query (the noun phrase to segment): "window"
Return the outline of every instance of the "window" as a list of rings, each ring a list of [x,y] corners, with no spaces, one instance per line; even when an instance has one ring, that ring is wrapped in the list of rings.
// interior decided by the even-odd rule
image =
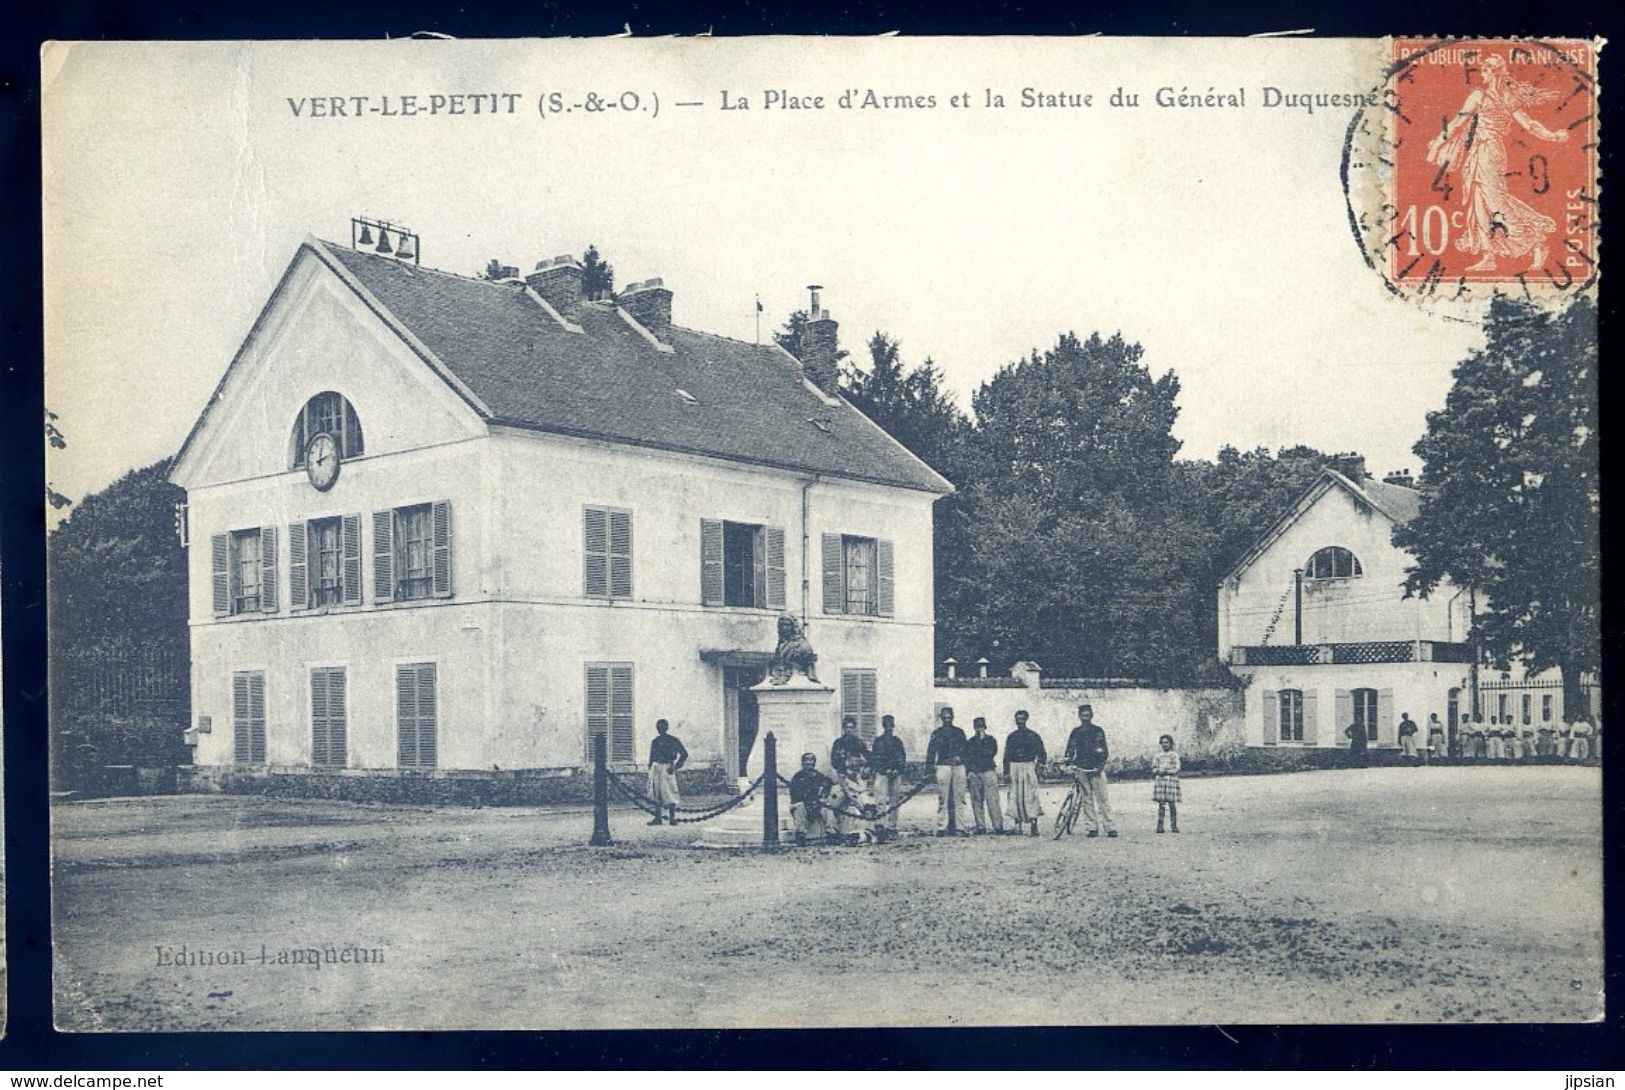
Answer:
[[[400,665],[396,666],[398,759],[398,767],[406,769],[434,769],[437,765],[437,667],[434,662]]]
[[[1353,725],[1363,728],[1368,741],[1378,741],[1379,703],[1378,690],[1367,688],[1351,690]]]
[[[1510,720],[1509,701],[1509,695],[1505,693],[1497,694],[1497,703],[1496,722],[1505,722]]]
[[[365,453],[362,430],[353,407],[346,398],[336,392],[326,391],[316,395],[307,402],[296,418],[290,439],[290,469],[304,468],[306,449],[311,438],[322,433],[332,435],[337,443],[341,458],[357,457]]]
[[[834,614],[892,616],[894,611],[894,546],[889,540],[839,534],[824,534],[822,540],[824,612]]]
[[[233,676],[233,758],[236,764],[266,764],[265,677],[263,671],[237,672]]]
[[[841,712],[842,719],[849,715],[856,718],[860,735],[866,743],[872,742],[877,732],[877,672],[872,669],[843,669],[840,676]]]
[[[289,526],[290,552],[289,576],[291,608],[295,610],[318,609],[361,604],[360,515],[348,515],[295,523]]]
[[[1552,694],[1543,694],[1541,698],[1541,718],[1543,722],[1550,722],[1553,718],[1554,703]]]
[[[1533,698],[1533,694],[1526,693],[1521,695],[1521,722],[1525,725],[1530,725],[1533,720],[1532,712]]]
[[[217,617],[277,611],[276,561],[277,547],[275,527],[261,527],[213,535],[211,545],[213,613]]]
[[[631,511],[589,506],[584,509],[584,596],[605,599],[630,599],[632,595],[632,544]]]
[[[702,604],[752,608],[783,609],[785,602],[784,534],[781,528],[719,520],[701,519]]]
[[[1312,579],[1349,578],[1363,576],[1363,570],[1359,561],[1349,549],[1333,546],[1320,549],[1311,556],[1305,568],[1306,577]]]
[[[592,760],[594,737],[607,734],[606,752],[609,762],[630,763],[637,759],[634,750],[633,665],[629,663],[587,663],[585,670],[585,690],[586,752],[588,760]]]
[[[310,677],[312,737],[311,764],[317,767],[344,768],[347,763],[347,747],[346,670],[341,667],[323,667],[312,669]]]
[[[1304,741],[1304,708],[1303,693],[1298,690],[1281,690],[1278,694],[1278,715],[1279,735],[1280,741]]]
[[[372,520],[374,583],[374,597],[378,603],[452,597],[452,543],[449,502],[436,501],[373,512]],[[355,601],[359,602],[360,567],[359,550],[359,523],[358,519],[354,567],[346,566],[346,581],[352,570],[355,577]]]

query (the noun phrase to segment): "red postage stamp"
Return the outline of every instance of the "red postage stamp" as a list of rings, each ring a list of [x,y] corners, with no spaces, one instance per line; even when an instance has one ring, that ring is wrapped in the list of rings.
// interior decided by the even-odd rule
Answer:
[[[1387,277],[1400,290],[1447,294],[1476,285],[1519,284],[1546,292],[1574,290],[1594,282],[1597,270],[1597,186],[1596,47],[1588,41],[1394,39],[1387,90],[1391,168],[1387,205],[1393,220],[1387,243]]]

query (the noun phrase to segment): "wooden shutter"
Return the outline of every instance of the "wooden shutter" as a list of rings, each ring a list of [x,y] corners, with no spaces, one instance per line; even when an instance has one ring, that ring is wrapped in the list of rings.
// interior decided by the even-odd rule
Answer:
[[[228,534],[213,534],[211,539],[212,583],[213,613],[216,617],[227,616],[230,612],[230,542]]]
[[[335,767],[345,767],[347,763],[347,682],[345,669],[336,668],[329,670],[328,687],[328,762]]]
[[[889,617],[894,615],[894,546],[892,541],[881,539],[876,541],[877,599],[877,613],[881,616]]]
[[[840,713],[843,724],[846,716],[850,715],[856,717],[860,714],[861,697],[860,670],[842,670],[840,674]]]
[[[261,527],[260,534],[261,593],[260,599],[262,612],[273,613],[278,611],[279,603],[277,580],[277,565],[278,553],[277,528],[273,526]]]
[[[321,767],[330,764],[329,745],[329,708],[328,671],[323,668],[312,669],[310,676],[312,738],[311,761],[313,766]]]
[[[1396,727],[1394,717],[1394,707],[1393,691],[1390,687],[1378,691],[1377,709],[1378,745],[1393,745],[1396,741]]]
[[[872,742],[877,732],[877,673],[873,670],[859,671],[859,704],[858,721],[860,736],[867,742]]]
[[[233,759],[235,763],[242,764],[250,763],[250,734],[251,730],[250,713],[249,675],[239,673],[233,676]]]
[[[777,527],[764,527],[763,534],[765,541],[765,608],[783,611],[786,603],[784,530]]]
[[[636,760],[634,743],[633,670],[631,664],[614,664],[609,669],[610,695],[610,727],[609,750],[613,760],[627,762]]]
[[[1303,738],[1306,743],[1318,730],[1318,691],[1310,689],[1302,691],[1301,700],[1303,732]]]
[[[845,612],[846,599],[844,577],[844,560],[841,534],[822,534],[822,563],[823,609],[826,614],[837,614]]]
[[[610,706],[609,687],[609,667],[590,663],[586,668],[585,698],[586,740],[586,754],[589,760],[593,757],[593,739],[599,735],[608,735]],[[606,756],[612,756],[606,736]]]
[[[432,508],[433,560],[433,591],[435,597],[447,598],[452,596],[452,546],[449,501],[434,501]]]
[[[767,595],[767,574],[765,534],[763,528],[759,527],[750,535],[752,554],[752,569],[753,581],[751,605],[758,608],[765,607]]]
[[[608,559],[608,512],[602,508],[586,507],[584,511],[584,574],[583,595],[589,597],[603,598],[609,596]]]
[[[341,530],[342,558],[342,600],[344,605],[360,605],[362,600],[361,519],[358,514],[343,516]]]
[[[1262,690],[1262,710],[1263,714],[1262,731],[1262,741],[1264,745],[1276,745],[1279,739],[1279,704],[1276,690]]]
[[[417,767],[417,674],[415,666],[397,666],[396,672],[397,700],[397,710],[398,766],[404,768]]]
[[[610,511],[608,515],[609,531],[609,595],[613,598],[632,598],[632,522],[631,513],[626,511]]]
[[[289,569],[290,611],[303,611],[309,607],[307,525],[301,521],[289,525],[289,548],[290,560]]]
[[[432,663],[418,664],[417,671],[418,755],[419,767],[428,768],[438,767],[437,667]]]
[[[1336,744],[1347,746],[1351,741],[1346,729],[1354,724],[1352,694],[1349,690],[1337,689],[1334,696],[1335,720],[1333,727]]]
[[[709,606],[719,606],[725,604],[724,570],[724,529],[722,520],[701,519],[701,576],[702,604]]]
[[[379,603],[391,602],[394,597],[394,561],[393,546],[394,512],[390,510],[376,511],[372,514],[373,558],[374,562],[374,600]]]

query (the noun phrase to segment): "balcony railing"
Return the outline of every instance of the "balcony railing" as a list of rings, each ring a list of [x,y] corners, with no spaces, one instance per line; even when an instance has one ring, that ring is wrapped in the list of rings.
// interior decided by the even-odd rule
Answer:
[[[1341,643],[1239,646],[1232,648],[1231,663],[1237,666],[1296,666],[1422,662],[1470,663],[1473,659],[1469,644],[1437,641],[1367,641]]]

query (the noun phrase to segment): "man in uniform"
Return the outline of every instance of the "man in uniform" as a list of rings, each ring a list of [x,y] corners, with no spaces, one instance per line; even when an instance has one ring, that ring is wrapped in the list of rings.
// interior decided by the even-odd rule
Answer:
[[[833,743],[830,754],[830,765],[834,775],[838,778],[846,773],[848,764],[856,758],[868,763],[869,751],[858,732],[858,724],[855,716],[847,715],[842,717],[841,728],[842,732]]]
[[[997,740],[988,733],[986,719],[977,716],[973,721],[973,736],[965,743],[964,756],[969,798],[977,834],[985,834],[990,828],[995,835],[1002,835],[1005,830],[999,792],[999,781],[995,763],[998,750]]]
[[[651,741],[646,794],[659,807],[650,825],[662,824],[660,810],[668,811],[671,824],[676,825],[676,807],[681,804],[676,773],[687,762],[688,754],[683,744],[676,736],[669,733],[669,723],[665,718],[656,722],[656,737]]]
[[[816,756],[812,752],[801,755],[801,768],[789,781],[790,807],[796,842],[801,845],[809,840],[823,840],[829,834],[822,802],[834,785],[830,778],[816,769]]]
[[[945,707],[939,712],[940,726],[931,734],[925,762],[935,769],[938,798],[938,836],[947,836],[955,832],[961,836],[971,836],[968,826],[971,822],[966,803],[967,785],[963,754],[966,738],[962,729],[953,724],[954,714],[952,707]]]
[[[1008,735],[1004,746],[1003,765],[1009,785],[1009,804],[1017,835],[1025,828],[1035,837],[1039,835],[1037,818],[1042,814],[1036,770],[1046,759],[1045,747],[1041,736],[1027,726],[1028,714],[1024,709],[1015,713],[1016,728]]]
[[[1081,811],[1087,825],[1087,837],[1097,837],[1102,825],[1108,837],[1114,838],[1118,835],[1107,798],[1107,783],[1104,767],[1108,757],[1108,748],[1104,730],[1092,720],[1092,705],[1084,704],[1078,707],[1079,723],[1070,734],[1063,762],[1074,768],[1074,775],[1081,792]]]
[[[894,733],[895,725],[894,716],[887,714],[881,718],[882,733],[874,740],[871,757],[871,766],[874,772],[873,792],[877,806],[883,809],[894,805],[902,792],[901,778],[906,766],[906,751],[903,743]],[[897,810],[892,810],[884,819],[886,825],[894,833],[898,826]]]

